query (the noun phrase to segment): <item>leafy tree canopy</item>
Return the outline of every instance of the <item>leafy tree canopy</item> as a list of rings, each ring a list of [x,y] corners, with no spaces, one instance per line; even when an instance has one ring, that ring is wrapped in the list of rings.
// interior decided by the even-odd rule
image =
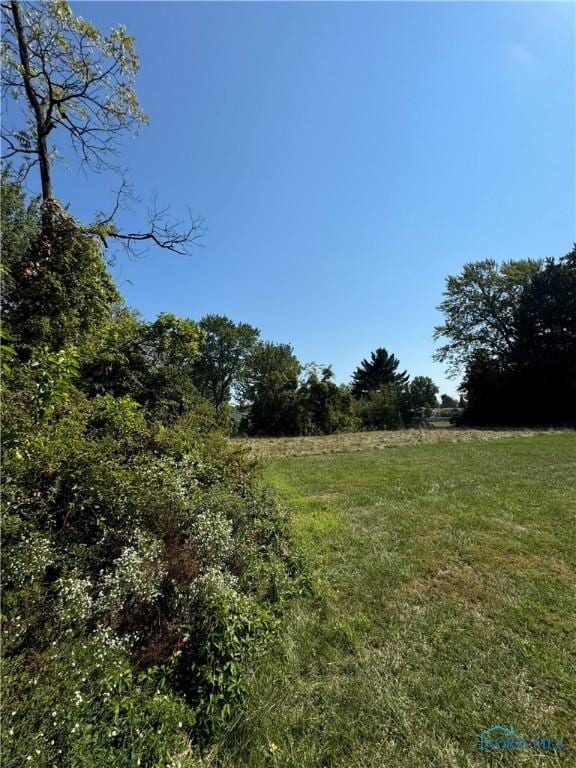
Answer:
[[[409,377],[406,371],[398,372],[399,360],[392,354],[388,354],[385,348],[379,348],[371,353],[370,359],[364,359],[354,373],[352,379],[352,394],[357,398],[363,397],[385,385],[392,384],[403,385],[408,382]]]
[[[509,302],[508,343],[495,344],[485,343],[462,358],[466,360],[465,374],[461,389],[466,395],[466,406],[463,418],[464,423],[482,425],[490,424],[511,425],[573,424],[576,419],[576,247],[570,253],[556,261],[549,259],[539,264],[528,280],[526,270],[520,267],[516,272],[517,286],[509,295],[515,294],[514,304]]]
[[[82,163],[95,170],[100,170],[114,158],[119,136],[124,131],[133,131],[147,120],[139,105],[133,86],[139,66],[133,39],[120,24],[105,36],[93,24],[81,17],[75,17],[67,3],[60,0],[2,3],[3,39],[3,93],[22,103],[26,114],[25,125],[4,126],[2,136],[8,148],[7,155],[21,157],[25,172],[39,163],[44,199],[52,196],[50,164],[57,155],[57,147],[47,143],[55,131],[68,138],[72,149]]]
[[[439,390],[430,377],[424,376],[416,376],[411,381],[409,387],[409,393],[413,408],[423,410],[429,410],[437,406],[437,395]]]
[[[239,394],[249,408],[249,431],[254,434],[283,435],[291,435],[300,434],[303,430],[301,409],[298,395],[299,379],[302,368],[290,345],[261,342],[256,344],[247,360],[245,371]]]
[[[236,323],[223,315],[206,315],[199,323],[203,335],[194,369],[194,378],[199,391],[217,406],[228,402],[234,389],[240,386],[245,374],[246,362],[255,345],[260,333],[258,329],[246,323]]]
[[[448,364],[449,371],[455,376],[475,357],[477,352],[482,351],[495,357],[510,352],[516,339],[515,316],[523,293],[530,281],[542,269],[542,262],[530,259],[506,262],[499,266],[495,260],[488,259],[464,265],[461,274],[447,277],[443,300],[438,308],[444,315],[444,323],[435,328],[434,338],[446,340],[436,353],[434,359]]]
[[[458,401],[454,398],[446,394],[441,394],[441,408],[454,408],[458,407]]]

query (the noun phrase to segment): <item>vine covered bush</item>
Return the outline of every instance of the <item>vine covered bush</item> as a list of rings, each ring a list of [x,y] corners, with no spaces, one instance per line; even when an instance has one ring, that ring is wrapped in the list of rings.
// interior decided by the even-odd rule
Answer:
[[[100,253],[101,266],[94,265],[95,243],[80,232],[71,236],[72,222],[66,218],[65,231],[78,271],[50,281],[65,297],[61,308],[53,291],[46,324],[37,309],[25,311],[37,284],[23,285],[22,259],[14,252],[8,260],[11,300],[4,313],[4,336],[13,352],[3,372],[3,459],[2,594],[3,688],[3,766],[177,766],[216,736],[242,705],[246,667],[274,635],[285,600],[304,586],[300,563],[291,551],[285,512],[261,479],[256,465],[224,435],[221,416],[187,382],[185,398],[181,385],[201,334],[193,323],[165,315],[160,323],[142,326],[146,346],[120,349],[122,337],[110,331],[116,321],[126,323]],[[82,279],[81,243],[89,249],[90,281],[102,276],[102,290],[87,292],[74,285]],[[35,245],[15,239],[13,247],[33,259]],[[34,217],[35,209],[24,210],[15,194],[16,214]],[[63,257],[54,262],[54,270],[69,262]],[[56,229],[62,224],[60,211],[52,223]],[[122,371],[121,393],[114,390]],[[71,314],[69,290],[76,308]]]

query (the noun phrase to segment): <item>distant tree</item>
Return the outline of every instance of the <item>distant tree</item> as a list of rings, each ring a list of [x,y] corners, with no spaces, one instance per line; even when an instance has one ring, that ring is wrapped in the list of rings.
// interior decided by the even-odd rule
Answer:
[[[170,313],[161,313],[154,322],[146,324],[143,329],[141,346],[143,351],[146,365],[146,376],[144,380],[144,388],[141,396],[143,405],[158,418],[166,422],[183,415],[193,407],[198,399],[198,392],[194,383],[194,370],[203,336],[200,325],[190,319],[178,317]]]
[[[233,389],[239,387],[246,373],[245,369],[246,363],[259,337],[259,330],[246,323],[236,323],[222,315],[207,315],[199,323],[203,336],[194,368],[194,380],[200,392],[216,406],[229,402]]]
[[[290,345],[261,342],[256,344],[246,362],[245,374],[239,392],[249,411],[247,428],[250,433],[260,435],[297,435],[303,431],[303,423],[302,410],[299,395],[299,378],[302,368]]]
[[[454,398],[446,394],[441,394],[441,408],[458,408],[458,401]]]
[[[287,382],[291,388],[298,386],[299,377],[303,369],[295,354],[291,345],[263,341],[258,341],[252,348],[245,362],[244,371],[238,390],[239,399],[246,403],[252,402],[258,392],[266,382],[276,379],[280,382]]]
[[[307,434],[330,434],[352,428],[354,420],[353,413],[353,399],[349,388],[336,385],[333,380],[334,374],[330,366],[323,368],[319,371],[315,369],[310,370],[308,376],[301,386],[299,392],[299,398],[305,422],[303,431]]]
[[[576,247],[568,255],[558,260],[548,259],[522,288],[511,322],[514,333],[509,347],[496,354],[489,349],[478,349],[468,362],[461,388],[466,401],[462,423],[480,425],[494,424],[512,425],[576,424]]]
[[[447,277],[443,301],[438,308],[445,316],[444,323],[435,328],[434,339],[447,339],[434,356],[437,361],[447,363],[449,372],[454,375],[462,371],[475,357],[478,352],[486,353],[494,358],[510,353],[514,346],[517,332],[515,324],[516,315],[523,293],[532,279],[542,269],[542,262],[533,260],[508,261],[499,266],[493,259],[465,264],[460,275]]]
[[[385,385],[395,384],[401,386],[407,384],[409,376],[405,371],[398,373],[399,360],[393,354],[389,355],[385,348],[379,348],[371,353],[370,359],[364,359],[354,373],[352,379],[351,389],[354,397],[360,398],[378,390]]]
[[[423,412],[425,416],[430,413],[431,409],[438,405],[437,396],[439,390],[430,377],[424,376],[417,376],[409,383],[408,390],[412,408],[419,412]]]
[[[58,151],[68,147],[83,166],[95,171],[109,169],[120,172],[114,162],[119,138],[126,132],[133,134],[147,119],[140,107],[133,86],[139,66],[133,39],[120,24],[105,36],[93,24],[81,17],[75,17],[65,0],[44,0],[29,2],[14,0],[2,3],[2,95],[14,100],[18,106],[4,117],[2,130],[3,158],[20,161],[19,170],[23,179],[32,168],[38,167],[43,203],[53,199],[53,163],[58,157]],[[123,179],[118,192],[116,203],[110,215],[100,214],[93,226],[84,229],[104,241],[109,237],[121,240],[131,251],[145,241],[181,253],[201,234],[201,224],[192,220],[186,228],[170,222],[167,211],[155,203],[150,207],[148,224],[142,231],[132,232],[121,231],[115,221],[116,213],[130,190]],[[45,237],[50,237],[52,206],[43,206],[42,226]],[[54,135],[61,137],[58,146],[49,144]]]

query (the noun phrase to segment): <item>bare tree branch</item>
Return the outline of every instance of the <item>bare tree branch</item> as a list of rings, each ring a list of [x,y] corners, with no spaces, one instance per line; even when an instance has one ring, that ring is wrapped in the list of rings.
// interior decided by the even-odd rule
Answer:
[[[191,246],[198,246],[206,230],[203,219],[199,217],[194,218],[188,209],[188,222],[170,220],[170,207],[159,207],[157,196],[153,196],[152,202],[148,210],[148,222],[144,231],[132,232],[125,232],[118,229],[115,223],[116,216],[122,205],[123,199],[132,196],[128,187],[125,183],[116,192],[116,200],[110,213],[106,216],[101,215],[94,224],[88,227],[86,231],[99,237],[107,248],[109,237],[121,243],[129,255],[133,258],[139,258],[146,252],[146,248],[140,249],[137,244],[154,244],[161,248],[178,254],[185,255],[189,254]]]

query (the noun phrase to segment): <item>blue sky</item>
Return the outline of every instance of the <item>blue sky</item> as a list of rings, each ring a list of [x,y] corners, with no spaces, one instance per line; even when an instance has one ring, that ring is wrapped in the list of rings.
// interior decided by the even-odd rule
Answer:
[[[205,313],[220,313],[259,326],[265,339],[292,343],[300,360],[333,364],[338,381],[347,381],[359,361],[380,345],[395,353],[412,375],[431,375],[446,392],[455,392],[455,382],[445,380],[443,367],[432,362],[434,325],[441,319],[436,310],[446,278],[471,259],[561,256],[575,240],[575,5],[562,3],[258,3],[83,2],[72,7],[105,29],[122,21],[134,36],[142,64],[136,92],[151,121],[136,140],[124,141],[122,158],[141,197],[154,191],[180,215],[189,207],[208,227],[202,246],[188,258],[157,251],[138,261],[119,260],[114,271],[127,302],[149,319],[164,310],[199,319]],[[110,179],[83,179],[73,166],[56,174],[55,193],[86,220],[109,201]],[[139,216],[125,212],[125,223],[134,224]]]

